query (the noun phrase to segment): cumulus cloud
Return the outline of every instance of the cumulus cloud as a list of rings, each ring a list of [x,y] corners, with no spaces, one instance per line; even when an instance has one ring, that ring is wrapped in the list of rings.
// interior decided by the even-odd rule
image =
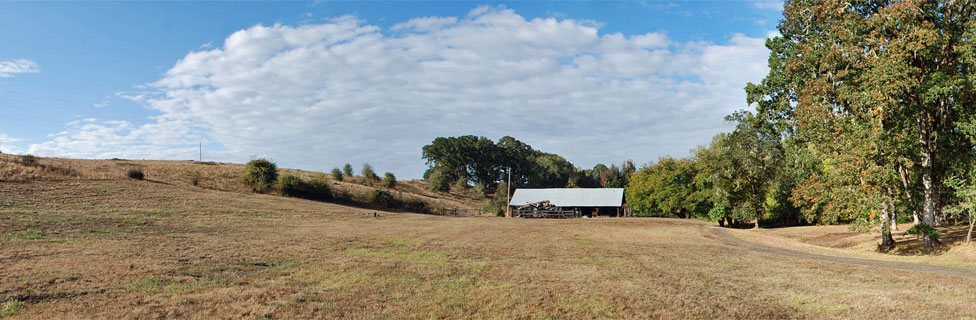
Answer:
[[[17,74],[26,73],[34,73],[39,72],[39,68],[38,64],[33,61],[25,59],[16,59],[14,60],[6,60],[0,61],[0,78],[12,77]]]
[[[256,26],[228,35],[222,46],[190,52],[143,92],[119,93],[160,113],[143,126],[125,122],[79,121],[47,142],[30,146],[31,153],[78,157],[161,158],[192,159],[196,140],[220,145],[219,160],[245,161],[251,155],[273,157],[283,166],[325,170],[344,163],[370,162],[380,170],[396,172],[398,176],[419,177],[425,167],[419,149],[436,137],[475,134],[496,139],[509,134],[539,149],[557,153],[582,166],[633,159],[643,163],[664,155],[684,156],[694,145],[708,143],[714,133],[729,129],[722,116],[744,107],[744,83],[760,81],[767,71],[764,39],[735,34],[725,43],[673,42],[664,32],[630,36],[614,33],[602,35],[594,22],[552,18],[526,19],[510,9],[480,6],[463,17],[428,17],[412,19],[384,30],[351,16],[336,17],[323,24]]]

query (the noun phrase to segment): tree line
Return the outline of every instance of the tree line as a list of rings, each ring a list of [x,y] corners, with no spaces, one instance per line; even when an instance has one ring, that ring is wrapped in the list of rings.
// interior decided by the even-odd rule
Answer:
[[[509,136],[502,137],[497,143],[483,136],[466,135],[457,137],[438,137],[428,145],[424,146],[422,155],[429,167],[423,176],[435,191],[448,191],[452,185],[467,186],[474,186],[485,194],[494,193],[497,188],[507,182],[510,172],[512,187],[549,188],[565,187],[576,188],[624,187],[627,183],[627,177],[636,170],[633,162],[627,161],[620,166],[599,164],[592,169],[580,169],[560,155],[540,151],[521,141]]]
[[[635,206],[646,206],[668,215],[703,217],[726,222],[781,220],[821,224],[847,222],[864,231],[876,227],[881,231],[881,250],[895,245],[890,233],[900,220],[918,222],[909,231],[920,235],[926,247],[938,244],[938,232],[933,228],[948,221],[964,218],[972,223],[976,176],[974,146],[976,139],[976,45],[976,12],[971,1],[786,1],[778,36],[767,40],[769,74],[759,83],[749,83],[745,89],[750,110],[737,112],[726,118],[736,124],[733,132],[716,136],[708,147],[698,147],[688,159],[663,159],[638,171],[628,187],[628,200]]]

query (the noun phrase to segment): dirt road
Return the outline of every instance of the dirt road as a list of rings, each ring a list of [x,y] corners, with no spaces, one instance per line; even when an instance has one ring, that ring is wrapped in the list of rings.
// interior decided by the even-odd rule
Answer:
[[[865,266],[879,267],[937,274],[949,276],[955,276],[971,278],[976,278],[976,270],[965,268],[933,265],[917,263],[899,262],[834,256],[810,253],[768,246],[763,244],[749,242],[736,237],[726,229],[717,227],[713,227],[713,231],[721,240],[729,244],[755,252],[763,254],[769,254],[797,258]]]

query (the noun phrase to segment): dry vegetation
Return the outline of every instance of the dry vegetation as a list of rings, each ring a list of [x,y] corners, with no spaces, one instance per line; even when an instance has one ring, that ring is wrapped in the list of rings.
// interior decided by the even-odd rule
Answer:
[[[877,269],[862,266],[759,253],[736,247],[716,236],[712,225],[698,221],[663,219],[617,219],[533,220],[479,217],[459,218],[377,211],[233,190],[232,186],[199,188],[181,180],[177,167],[206,166],[194,163],[129,161],[145,167],[146,181],[121,178],[127,165],[106,161],[83,164],[113,171],[100,181],[84,175],[99,170],[72,166],[83,176],[69,179],[0,182],[0,312],[14,318],[417,318],[957,318],[973,315],[976,278]],[[781,235],[736,230],[735,235],[829,250],[837,250],[784,239]],[[233,165],[219,165],[208,175],[233,174]]]
[[[241,182],[241,175],[245,167],[245,164],[186,161],[136,160],[115,159],[111,160],[97,160],[46,158],[36,158],[37,165],[23,165],[23,156],[0,154],[0,182],[36,181],[41,180],[116,180],[124,178],[128,170],[135,168],[143,171],[146,180],[171,185],[243,193],[252,193]],[[397,195],[421,199],[435,209],[480,209],[483,201],[482,197],[463,192],[437,193],[429,191],[426,182],[419,180],[400,181],[392,191]],[[342,181],[335,181],[330,175],[326,175],[334,191],[354,195],[366,194],[372,189],[361,176],[347,177]],[[319,172],[291,169],[279,168],[279,175],[293,175],[309,181]],[[375,188],[381,188],[377,183]]]

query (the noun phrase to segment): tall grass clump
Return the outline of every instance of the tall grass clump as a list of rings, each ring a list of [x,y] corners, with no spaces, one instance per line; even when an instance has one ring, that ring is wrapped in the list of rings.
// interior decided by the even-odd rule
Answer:
[[[310,181],[306,181],[296,176],[291,175],[287,175],[280,178],[277,184],[277,188],[286,196],[294,197],[312,200],[324,201],[328,201],[332,199],[332,194],[324,175],[320,175]]]
[[[333,169],[332,169],[331,173],[333,177],[334,180],[339,181],[343,181],[344,176],[342,171],[337,167]]]
[[[391,188],[391,189],[396,187],[397,182],[396,178],[394,174],[390,172],[386,172],[383,181],[383,185],[387,188]]]
[[[143,180],[144,178],[144,174],[141,168],[132,168],[127,171],[126,176],[132,179],[139,180]]]
[[[265,159],[257,159],[249,161],[242,175],[242,180],[245,185],[251,188],[254,192],[264,193],[270,190],[278,179],[277,167],[275,163]]]

